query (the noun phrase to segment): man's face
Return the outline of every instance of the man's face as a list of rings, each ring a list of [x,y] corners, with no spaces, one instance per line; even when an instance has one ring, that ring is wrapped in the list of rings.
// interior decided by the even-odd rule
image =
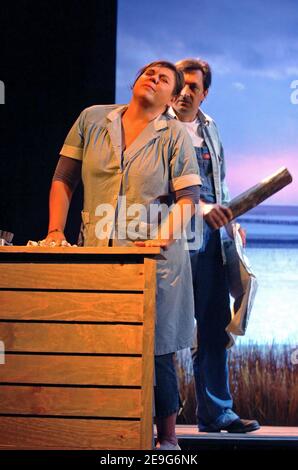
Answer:
[[[173,71],[165,67],[156,66],[146,69],[136,82],[133,88],[133,95],[150,105],[165,107],[172,104],[174,87],[175,87],[175,76]]]
[[[191,121],[195,119],[198,109],[206,96],[209,90],[204,90],[203,79],[203,73],[199,70],[189,72],[185,72],[184,75],[185,85],[178,97],[176,97],[172,106],[180,119],[186,121]]]

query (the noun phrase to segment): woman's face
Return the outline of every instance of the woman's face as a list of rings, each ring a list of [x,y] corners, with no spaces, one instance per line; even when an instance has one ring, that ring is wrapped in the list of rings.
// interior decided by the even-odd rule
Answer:
[[[146,69],[136,82],[133,88],[133,93],[134,97],[140,99],[149,105],[160,107],[171,105],[173,98],[173,93],[175,86],[175,76],[173,71],[165,67],[158,66],[154,66]]]

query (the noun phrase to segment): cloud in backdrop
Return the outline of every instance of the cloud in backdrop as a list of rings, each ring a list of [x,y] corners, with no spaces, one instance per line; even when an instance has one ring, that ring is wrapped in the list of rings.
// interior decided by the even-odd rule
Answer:
[[[202,57],[210,63],[213,71],[213,81],[210,93],[202,108],[217,121],[227,157],[228,179],[232,197],[272,173],[281,166],[287,166],[295,180],[291,185],[266,202],[277,204],[298,204],[298,104],[291,103],[291,96],[298,93],[291,86],[292,82],[298,79],[298,4],[296,0],[240,0],[236,3],[232,0],[189,0],[185,2],[174,0],[118,0],[117,75],[117,102],[124,103],[130,99],[130,86],[138,69],[152,60],[163,58],[174,62],[184,57]]]

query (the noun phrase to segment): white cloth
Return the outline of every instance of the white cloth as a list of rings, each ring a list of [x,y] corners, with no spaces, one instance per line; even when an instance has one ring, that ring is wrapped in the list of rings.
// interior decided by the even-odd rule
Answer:
[[[227,349],[233,346],[235,342],[236,336],[241,336],[245,335],[256,292],[258,285],[256,277],[251,269],[249,261],[245,253],[241,237],[238,230],[240,224],[233,224],[233,232],[234,240],[225,240],[224,245],[228,274],[229,287],[230,293],[234,300],[231,311],[232,318],[225,330],[229,336],[230,340],[227,346]]]
[[[183,122],[183,123],[189,134],[193,143],[194,147],[202,147],[204,142],[204,140],[198,131],[198,127],[200,124],[200,122],[197,117],[194,121],[190,122]]]

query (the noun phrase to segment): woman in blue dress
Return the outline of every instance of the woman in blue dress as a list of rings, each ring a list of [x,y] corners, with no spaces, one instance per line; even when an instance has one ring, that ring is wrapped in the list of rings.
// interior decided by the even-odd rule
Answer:
[[[195,205],[198,201],[200,180],[196,157],[190,138],[181,124],[167,115],[166,111],[183,87],[183,76],[170,62],[156,61],[144,67],[139,73],[132,89],[132,98],[128,105],[97,105],[84,110],[73,125],[60,152],[60,157],[53,180],[50,195],[50,219],[46,243],[59,245],[65,240],[64,231],[70,201],[78,180],[82,178],[84,190],[84,207],[82,213],[84,241],[84,246],[117,246],[121,245],[156,246],[164,248],[164,259],[157,262],[157,298],[155,340],[155,374],[156,378],[155,395],[156,422],[158,434],[158,449],[180,450],[175,433],[176,418],[179,407],[179,397],[173,357],[175,352],[192,344],[194,320],[192,287],[190,262],[183,231],[195,209]],[[124,225],[118,217],[124,203],[127,209],[134,204],[140,204],[144,210],[140,212],[138,223],[138,238],[129,229],[131,218],[128,210]],[[115,211],[104,232],[99,230],[100,204],[109,204]],[[152,209],[166,200],[174,212],[168,212],[160,219]],[[177,211],[184,211],[182,222],[173,215]],[[166,237],[160,228],[169,227]]]

